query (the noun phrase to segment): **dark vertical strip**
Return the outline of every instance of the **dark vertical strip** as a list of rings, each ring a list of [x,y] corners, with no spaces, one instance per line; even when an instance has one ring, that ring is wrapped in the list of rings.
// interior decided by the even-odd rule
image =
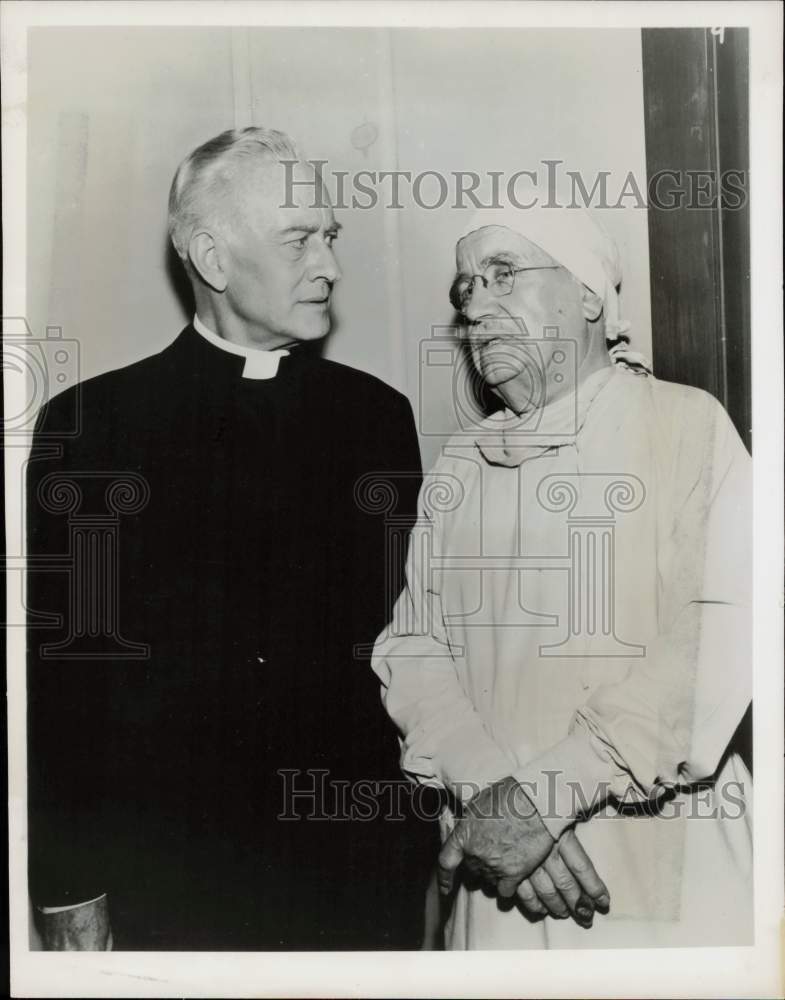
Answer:
[[[719,91],[717,57],[717,34],[713,33],[707,37],[707,62],[709,74],[709,102],[710,128],[712,139],[712,159],[714,174],[713,191],[717,201],[716,207],[717,245],[720,251],[715,256],[715,275],[716,299],[718,311],[718,335],[716,347],[719,386],[718,393],[720,399],[727,408],[728,400],[728,379],[726,345],[725,282],[723,251],[723,214],[721,204],[721,179],[719,104]]]
[[[749,199],[749,69],[748,28],[725,29],[723,38],[716,40],[717,133],[720,174],[723,179],[721,207],[722,235],[722,256],[724,279],[725,348],[728,377],[726,406],[747,447],[751,449],[751,357]]]
[[[722,35],[699,29],[643,29],[642,38],[646,149],[649,190],[649,234],[651,278],[653,359],[657,377],[703,388],[715,395],[727,408],[746,444],[750,443],[749,213],[747,205],[748,147],[748,66],[746,29],[726,29]]]
[[[694,190],[715,168],[709,74],[709,47],[705,29],[644,29],[642,35],[646,152],[649,191],[649,239],[651,276],[653,361],[657,377],[704,388],[719,398],[721,391],[717,353],[719,309],[715,262],[719,250],[716,209],[692,207]]]

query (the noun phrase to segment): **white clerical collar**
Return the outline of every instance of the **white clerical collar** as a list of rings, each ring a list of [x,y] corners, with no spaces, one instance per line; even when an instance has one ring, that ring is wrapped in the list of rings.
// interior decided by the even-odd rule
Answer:
[[[242,378],[261,380],[272,379],[276,375],[281,357],[288,356],[290,352],[286,349],[266,350],[239,346],[217,335],[211,330],[199,319],[198,315],[194,315],[193,324],[194,329],[209,342],[220,349],[232,354],[245,357],[246,361],[242,374]]]

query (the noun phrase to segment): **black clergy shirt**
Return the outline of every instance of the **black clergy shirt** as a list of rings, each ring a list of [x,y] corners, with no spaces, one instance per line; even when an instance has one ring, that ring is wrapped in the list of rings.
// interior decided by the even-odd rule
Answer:
[[[434,854],[432,825],[415,819],[401,785],[396,734],[385,717],[367,653],[387,620],[402,579],[403,537],[414,518],[421,464],[409,401],[374,377],[320,358],[308,344],[290,349],[272,380],[243,379],[244,358],[219,350],[189,327],[167,349],[136,364],[90,380],[50,401],[40,416],[28,474],[29,557],[28,745],[31,895],[38,905],[69,905],[107,893],[116,949],[352,949],[417,947],[428,865]],[[340,781],[377,789],[376,805],[359,813],[340,803]],[[130,475],[137,498],[108,497],[108,486]],[[373,503],[372,473],[389,484],[384,504]],[[325,788],[325,796],[286,798],[286,792]],[[40,624],[39,614],[60,615],[60,627]],[[81,431],[71,434],[77,409]]]

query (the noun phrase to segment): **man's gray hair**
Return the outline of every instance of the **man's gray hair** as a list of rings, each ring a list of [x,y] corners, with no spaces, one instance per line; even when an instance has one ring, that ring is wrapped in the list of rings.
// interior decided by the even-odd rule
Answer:
[[[187,156],[178,167],[170,189],[168,207],[168,232],[173,245],[181,259],[187,260],[189,243],[195,227],[214,215],[217,206],[224,196],[239,164],[254,157],[266,158],[272,160],[301,159],[293,139],[281,131],[259,127],[248,127],[243,129],[230,129],[204,143]]]

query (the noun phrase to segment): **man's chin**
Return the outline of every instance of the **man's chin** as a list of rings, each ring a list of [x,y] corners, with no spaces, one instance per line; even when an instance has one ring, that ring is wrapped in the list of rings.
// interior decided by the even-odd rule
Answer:
[[[313,342],[325,338],[330,331],[330,323],[329,320],[319,324],[310,325],[290,330],[289,334],[294,341],[299,342]]]

